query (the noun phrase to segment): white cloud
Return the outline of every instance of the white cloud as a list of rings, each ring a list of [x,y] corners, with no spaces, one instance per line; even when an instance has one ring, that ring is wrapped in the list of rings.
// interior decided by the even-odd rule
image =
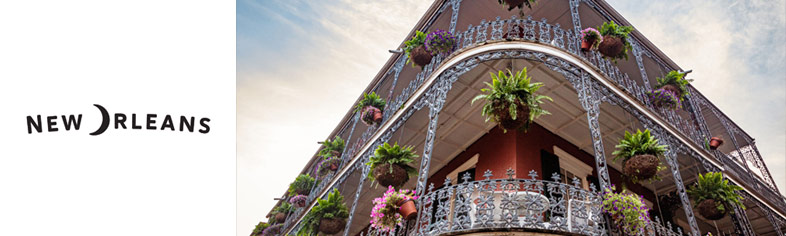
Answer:
[[[237,92],[238,205],[237,218],[238,235],[247,235],[254,225],[261,220],[274,204],[273,197],[279,197],[319,147],[317,142],[325,139],[389,57],[388,49],[393,49],[400,44],[431,3],[427,1],[410,0],[406,1],[389,0],[381,1],[344,1],[338,2],[306,1],[302,2],[276,1],[284,8],[297,13],[277,14],[278,16],[297,15],[315,23],[315,27],[305,27],[292,33],[291,43],[297,45],[296,50],[286,50],[283,55],[268,51],[251,52],[252,62],[239,62]],[[276,24],[290,25],[302,19],[290,19]],[[265,47],[255,46],[239,50],[265,50]],[[253,39],[242,39],[246,45],[254,45]],[[268,14],[272,9],[260,10],[260,14]],[[314,9],[319,11],[306,12],[302,9]]]

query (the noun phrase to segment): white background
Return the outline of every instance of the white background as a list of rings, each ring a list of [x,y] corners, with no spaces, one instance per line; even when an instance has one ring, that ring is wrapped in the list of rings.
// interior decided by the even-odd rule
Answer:
[[[0,235],[233,235],[235,230],[235,1],[156,1],[17,1],[0,3]],[[103,135],[89,136],[100,125],[100,113],[92,104],[101,104],[112,113],[157,114],[159,127],[165,114],[211,118],[209,133],[150,130],[115,130],[112,125]],[[60,132],[27,134],[26,115],[48,115],[83,114],[80,130],[65,131],[58,120]]]

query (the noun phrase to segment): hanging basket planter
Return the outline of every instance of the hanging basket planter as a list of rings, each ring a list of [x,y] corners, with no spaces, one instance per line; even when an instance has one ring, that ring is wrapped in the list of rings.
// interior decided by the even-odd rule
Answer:
[[[658,166],[660,165],[660,161],[657,156],[648,154],[642,155],[636,155],[625,161],[624,165],[623,172],[626,176],[634,177],[640,180],[650,179],[656,175],[658,171]]]
[[[619,37],[609,36],[604,36],[602,41],[598,47],[598,51],[603,55],[610,58],[614,58],[618,56],[622,52],[624,48],[624,44],[623,40]]]
[[[409,176],[406,170],[402,167],[398,165],[392,164],[382,164],[375,168],[374,169],[373,174],[375,179],[380,185],[385,186],[392,186],[397,187],[401,186],[409,180]]]
[[[341,232],[344,228],[346,224],[346,220],[345,219],[335,218],[324,218],[320,220],[319,226],[318,228],[319,232],[326,234],[335,234]]]
[[[512,117],[508,109],[506,109],[510,104],[502,102],[494,104],[496,111],[502,111],[498,113],[499,121],[498,123],[501,128],[508,130],[517,130],[522,127],[526,125],[530,122],[529,118],[530,114],[530,109],[528,105],[520,101],[518,101],[516,105],[516,117]]]
[[[275,221],[278,223],[283,223],[286,219],[286,214],[284,213],[277,213],[275,216]]]
[[[709,145],[711,150],[715,150],[720,146],[722,145],[724,141],[720,138],[716,137],[712,137],[709,142]]]
[[[422,68],[429,64],[433,58],[432,54],[428,51],[426,49],[425,45],[421,45],[413,49],[410,53],[411,59],[414,63]]]
[[[712,199],[706,199],[698,204],[697,207],[699,214],[703,216],[705,218],[711,220],[717,220],[721,219],[726,216],[726,211],[722,211],[717,208],[718,202]]]
[[[302,208],[306,206],[306,202],[308,197],[305,195],[297,195],[292,197],[291,197],[289,202],[293,205],[292,206],[299,208]]]
[[[415,218],[417,214],[417,210],[413,200],[409,199],[405,199],[398,202],[397,205],[399,208],[398,213],[406,220],[410,220]]]
[[[675,94],[678,98],[681,97],[682,97],[682,91],[676,86],[672,84],[668,84],[664,85],[660,88],[662,89],[670,91]]]

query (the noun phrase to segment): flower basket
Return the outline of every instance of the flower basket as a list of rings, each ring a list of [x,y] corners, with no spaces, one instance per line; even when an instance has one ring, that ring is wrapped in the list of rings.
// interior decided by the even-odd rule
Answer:
[[[715,150],[720,146],[722,145],[724,141],[721,139],[717,137],[712,137],[710,140],[709,145],[711,150]]]
[[[364,123],[369,126],[374,125],[381,123],[383,116],[382,111],[378,108],[371,106],[366,106],[362,111],[361,115],[363,123]]]
[[[624,44],[623,40],[619,37],[611,36],[607,35],[603,37],[603,39],[598,47],[598,51],[603,55],[610,58],[615,58],[622,52],[624,48]]]
[[[417,214],[417,210],[413,200],[409,199],[402,199],[396,204],[399,208],[398,213],[406,220],[410,220],[415,218]]]
[[[602,41],[602,39],[601,35],[599,31],[593,28],[587,28],[581,31],[581,33],[582,42],[581,47],[582,51],[588,51],[597,49],[597,48]]]
[[[275,216],[275,221],[278,223],[283,223],[286,219],[287,215],[284,213],[277,213]]]
[[[399,165],[391,164],[382,164],[375,168],[374,169],[373,174],[375,179],[380,185],[385,186],[401,186],[409,180],[408,172],[404,168]]]
[[[510,106],[510,104],[505,102],[498,102],[494,105],[496,111],[501,111],[496,114],[500,118],[498,125],[502,128],[508,130],[516,130],[527,124],[531,122],[529,119],[530,114],[530,110],[529,106],[520,100],[518,99],[516,108],[517,112],[516,117],[512,117],[510,113],[506,108]]]
[[[457,41],[456,37],[450,33],[450,32],[438,29],[428,34],[426,38],[425,43],[426,50],[432,53],[432,55],[441,55],[446,56],[453,52],[455,45]]]
[[[660,161],[658,157],[654,155],[646,154],[641,155],[636,155],[632,157],[625,161],[624,165],[623,172],[626,176],[634,177],[640,180],[649,179],[653,177],[657,174]]]
[[[306,205],[307,196],[305,195],[300,195],[301,194],[291,197],[289,201],[294,207],[301,208],[305,207]]]
[[[676,94],[669,90],[661,88],[661,89],[654,90],[648,93],[650,101],[657,107],[662,108],[666,108],[674,110],[681,108],[681,101],[679,95]]]
[[[717,220],[721,219],[726,216],[726,211],[719,210],[717,206],[718,206],[719,202],[712,199],[706,199],[698,204],[697,207],[699,214],[703,216],[705,218],[711,220]]]
[[[397,191],[390,185],[382,197],[376,198],[373,200],[374,206],[371,213],[371,228],[383,233],[395,231],[396,226],[403,226],[406,219],[413,219],[418,215],[413,201],[418,199],[413,190],[404,189]]]
[[[662,89],[670,91],[675,94],[678,98],[681,98],[682,96],[682,92],[678,86],[671,84],[668,84],[664,85],[660,88]]]
[[[322,220],[321,218],[318,228],[319,232],[326,234],[335,234],[341,232],[344,228],[346,224],[346,220],[345,219],[337,218],[323,218]]]
[[[283,224],[275,224],[277,225],[273,225],[265,229],[262,234],[266,236],[273,236],[277,235],[281,233],[282,225]]]
[[[412,50],[410,53],[411,61],[422,68],[423,67],[430,63],[433,57],[431,53],[426,49],[425,45],[420,45]]]
[[[604,212],[610,215],[612,221],[611,225],[615,226],[625,235],[639,235],[639,233],[645,231],[649,223],[650,225],[649,213],[649,209],[646,205],[643,197],[627,192],[624,190],[620,193],[614,193],[615,188],[612,186],[604,189],[602,207]]]

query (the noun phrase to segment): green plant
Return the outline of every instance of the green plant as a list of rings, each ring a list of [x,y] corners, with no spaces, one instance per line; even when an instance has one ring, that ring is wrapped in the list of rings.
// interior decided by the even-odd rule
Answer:
[[[741,200],[745,199],[735,192],[743,189],[739,186],[729,184],[728,180],[723,179],[723,175],[719,172],[708,172],[703,175],[699,174],[697,183],[689,188],[687,192],[694,200],[694,207],[699,205],[699,203],[705,200],[711,199],[717,201],[717,209],[722,212],[726,212],[726,207],[730,205],[736,205],[744,209],[745,208],[741,201]],[[728,213],[734,214],[733,210]]]
[[[375,155],[370,157],[368,162],[366,164],[370,166],[370,169],[368,179],[372,181],[376,181],[373,174],[375,169],[381,165],[386,164],[391,164],[389,172],[392,172],[392,165],[398,165],[405,169],[410,177],[418,175],[417,169],[407,165],[415,160],[414,159],[419,156],[413,152],[413,147],[409,146],[403,147],[403,148],[396,143],[392,146],[386,142],[378,147],[375,151]]]
[[[269,228],[269,224],[264,222],[259,222],[255,227],[251,234],[251,236],[255,236],[261,234],[268,226]]]
[[[294,196],[300,193],[306,192],[311,190],[311,189],[314,185],[316,181],[314,178],[307,174],[301,174],[296,178],[294,182],[292,182],[289,186],[288,192],[290,193],[290,196]]]
[[[689,95],[689,90],[688,92],[687,86],[692,80],[688,79],[684,79],[685,74],[675,71],[670,71],[667,75],[661,78],[661,77],[656,78],[658,83],[658,87],[662,87],[667,85],[671,85],[675,86],[679,89],[681,93],[680,100],[682,100],[685,95]]]
[[[615,146],[616,150],[611,154],[615,156],[613,161],[626,160],[636,155],[648,154],[658,156],[662,155],[666,151],[667,145],[659,145],[659,140],[650,134],[650,130],[646,129],[642,132],[641,130],[637,130],[637,132],[632,134],[626,131],[624,137],[620,141],[620,143]]]
[[[380,232],[394,232],[396,226],[403,226],[402,221],[403,220],[402,216],[398,213],[399,207],[398,203],[402,201],[417,200],[418,196],[416,196],[414,191],[406,189],[402,189],[397,192],[393,186],[389,186],[387,191],[384,193],[383,197],[373,199],[374,206],[371,213],[371,228],[373,228]]]
[[[344,201],[343,197],[337,189],[335,189],[328,195],[327,199],[317,199],[318,204],[309,211],[304,218],[302,222],[303,226],[297,234],[301,236],[301,231],[305,235],[316,235],[321,219],[345,219],[349,216],[348,209]]]
[[[543,85],[543,83],[532,83],[531,78],[527,74],[527,67],[515,74],[508,70],[506,75],[503,71],[499,71],[497,75],[491,73],[492,83],[484,82],[489,87],[481,89],[482,94],[475,97],[472,101],[473,105],[476,100],[483,99],[486,101],[482,109],[482,115],[486,116],[486,123],[491,119],[495,122],[501,122],[503,117],[508,117],[506,113],[514,120],[516,119],[519,105],[526,105],[529,109],[529,117],[522,129],[527,130],[530,122],[542,115],[550,113],[540,107],[544,99],[553,101],[549,96],[535,94]],[[504,132],[508,131],[503,128]]]
[[[622,193],[614,193],[615,188],[612,185],[610,188],[604,189],[603,204],[603,210],[611,216],[615,224],[627,235],[637,235],[641,232],[646,231],[646,227],[651,222],[648,214],[649,209],[642,197],[631,193],[627,193],[624,189]]]
[[[615,56],[611,59],[616,62],[616,59],[624,58],[626,61],[628,58],[628,51],[632,50],[632,46],[628,41],[628,35],[635,29],[630,26],[621,26],[617,25],[614,21],[605,22],[599,29],[600,33],[604,36],[608,36],[617,37],[621,39],[624,45],[622,52]]]
[[[635,133],[630,134],[627,130],[624,136],[615,147],[617,149],[611,154],[614,155],[613,161],[617,162],[621,160],[623,165],[634,156],[647,154],[656,156],[657,157],[662,155],[666,151],[667,145],[659,145],[658,139],[651,135],[649,130],[645,129],[643,132],[639,130]],[[635,176],[629,176],[633,183],[637,183],[642,180]],[[656,173],[667,168],[659,163],[655,172]],[[653,180],[660,180],[659,176],[655,175],[648,179]]]
[[[322,143],[323,147],[323,149],[319,151],[318,155],[326,158],[329,157],[338,156],[343,151],[345,144],[344,140],[341,137],[337,136],[331,141],[332,140],[326,140]],[[337,151],[338,155],[335,155]]]
[[[410,55],[411,51],[420,46],[423,46],[426,40],[427,33],[426,35],[425,33],[420,31],[416,31],[414,36],[409,40],[404,42],[405,45],[404,50],[405,54],[408,59],[407,63],[411,63],[412,67],[415,67],[415,63],[412,61],[412,57]]]
[[[381,98],[374,92],[373,92],[369,94],[364,94],[364,98],[357,104],[355,108],[355,112],[360,112],[364,107],[369,106],[375,107],[381,110],[383,110],[386,104],[385,100]]]
[[[273,213],[282,213],[287,214],[294,211],[294,209],[289,203],[285,202],[283,202],[277,207],[273,210]]]

